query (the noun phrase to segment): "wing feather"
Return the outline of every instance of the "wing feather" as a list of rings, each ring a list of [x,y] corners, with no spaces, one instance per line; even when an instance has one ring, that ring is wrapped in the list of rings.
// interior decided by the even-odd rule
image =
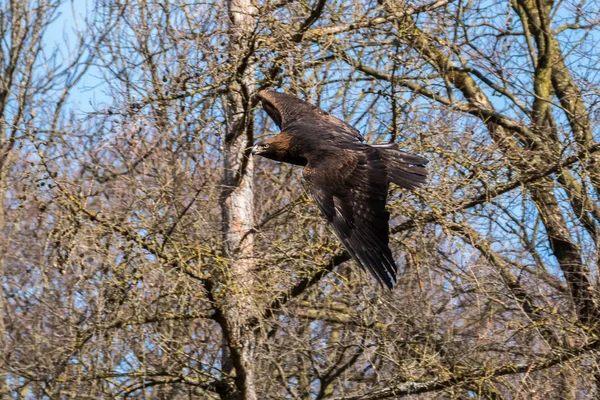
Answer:
[[[322,135],[329,135],[341,140],[352,141],[364,141],[364,139],[357,129],[343,121],[333,116],[321,109],[294,96],[279,92],[269,89],[259,91],[258,97],[261,101],[264,109],[282,131],[299,132],[309,132],[313,133],[318,132]]]
[[[335,233],[350,254],[362,268],[368,271],[383,285],[392,288],[396,281],[397,268],[388,244],[389,224],[389,214],[385,208],[387,193],[387,180],[385,166],[382,158],[376,150],[366,145],[361,145],[361,151],[349,150],[339,150],[337,156],[316,160],[310,160],[304,171],[304,175],[309,185],[309,191],[323,213],[332,226]]]

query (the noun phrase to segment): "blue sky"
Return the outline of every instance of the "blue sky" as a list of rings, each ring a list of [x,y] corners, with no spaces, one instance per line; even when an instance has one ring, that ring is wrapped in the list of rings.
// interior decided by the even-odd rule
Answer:
[[[45,49],[47,53],[51,53],[57,47],[63,56],[68,57],[69,53],[77,44],[75,32],[85,30],[85,17],[93,3],[93,0],[71,0],[65,2],[60,6],[55,19],[48,29],[44,38],[45,42]],[[103,80],[98,69],[92,67],[88,72],[72,91],[68,100],[70,110],[79,113],[87,113],[102,108],[111,103],[111,98],[104,93],[103,86]]]

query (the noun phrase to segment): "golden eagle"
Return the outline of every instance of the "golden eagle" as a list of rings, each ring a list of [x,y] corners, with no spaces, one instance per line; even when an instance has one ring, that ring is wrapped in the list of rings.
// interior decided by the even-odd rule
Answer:
[[[367,270],[382,284],[391,289],[396,282],[397,267],[389,247],[389,214],[385,207],[389,183],[392,182],[406,189],[414,189],[425,183],[427,175],[425,167],[428,159],[398,150],[397,144],[367,145],[357,129],[294,96],[268,89],[259,92],[258,97],[264,109],[282,131],[277,136],[255,144],[251,153],[275,160],[303,166],[303,174],[310,193],[348,252],[362,268]]]

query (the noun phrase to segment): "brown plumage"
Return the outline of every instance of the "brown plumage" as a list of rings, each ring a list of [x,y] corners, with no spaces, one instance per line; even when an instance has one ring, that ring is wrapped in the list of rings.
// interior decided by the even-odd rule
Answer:
[[[427,174],[425,168],[428,160],[413,154],[400,151],[396,144],[370,145],[363,143],[364,139],[355,128],[296,97],[271,90],[264,90],[257,94],[265,110],[282,131],[278,136],[258,143],[254,146],[253,153],[274,160],[304,166],[303,173],[310,193],[346,249],[362,268],[368,270],[379,282],[391,289],[396,281],[397,268],[389,247],[389,215],[385,207],[389,183],[392,182],[406,189],[413,189],[425,183]]]

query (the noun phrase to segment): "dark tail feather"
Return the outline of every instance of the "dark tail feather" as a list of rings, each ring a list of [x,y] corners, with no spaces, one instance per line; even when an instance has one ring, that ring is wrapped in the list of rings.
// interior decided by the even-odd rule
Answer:
[[[404,188],[412,190],[421,186],[427,181],[427,172],[425,166],[429,161],[425,158],[398,150],[396,143],[381,145],[375,145],[371,146],[378,149],[384,160],[388,176],[388,180]]]

